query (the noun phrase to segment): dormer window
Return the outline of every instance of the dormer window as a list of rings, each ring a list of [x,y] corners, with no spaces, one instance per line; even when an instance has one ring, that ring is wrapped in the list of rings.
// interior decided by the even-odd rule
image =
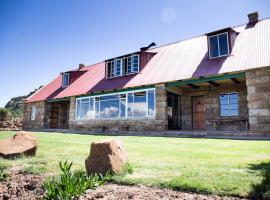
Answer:
[[[131,74],[138,73],[139,71],[140,66],[139,65],[139,54],[130,54],[132,55],[125,56],[118,58],[113,59],[106,61],[106,76],[107,78],[111,78],[116,77],[123,76]]]
[[[229,55],[229,45],[228,32],[224,32],[226,33],[222,33],[214,35],[208,36],[209,55],[209,59],[221,57]]]
[[[62,76],[62,88],[68,87],[69,85],[69,73],[63,73]]]

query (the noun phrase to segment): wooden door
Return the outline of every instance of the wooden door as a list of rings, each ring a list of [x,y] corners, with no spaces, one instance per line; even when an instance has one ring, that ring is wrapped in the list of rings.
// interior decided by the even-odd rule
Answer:
[[[58,128],[59,111],[59,107],[55,106],[52,106],[51,115],[51,128]]]
[[[205,127],[205,113],[204,100],[204,96],[195,96],[197,97],[193,97],[193,129],[204,129]]]

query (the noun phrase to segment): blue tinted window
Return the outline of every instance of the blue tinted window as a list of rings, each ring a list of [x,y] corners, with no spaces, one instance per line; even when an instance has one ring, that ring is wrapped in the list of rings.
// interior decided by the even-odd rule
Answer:
[[[139,56],[137,55],[132,55],[132,72],[138,72],[139,70]]]
[[[219,98],[220,102],[220,115],[223,116],[235,116],[239,114],[238,109],[238,93],[229,93],[225,94],[220,94]]]
[[[228,42],[227,33],[226,33],[219,35],[219,44],[220,56],[227,55],[228,53]]]
[[[228,33],[223,33],[221,34],[216,35],[212,36],[209,36],[208,40],[209,48],[209,54],[210,58],[213,58],[227,55],[229,54],[228,37]]]
[[[148,116],[150,117],[154,117],[155,111],[155,91],[153,90],[149,90],[148,93]]]
[[[217,57],[219,56],[218,43],[218,37],[216,36],[213,36],[209,37],[209,43],[210,53],[210,57]]]

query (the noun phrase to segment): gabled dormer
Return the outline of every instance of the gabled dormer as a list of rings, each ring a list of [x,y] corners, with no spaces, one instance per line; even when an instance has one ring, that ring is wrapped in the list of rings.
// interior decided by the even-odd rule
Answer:
[[[147,51],[150,47],[155,46],[155,43],[151,43],[149,46],[141,48],[140,51],[132,53],[117,57],[111,59],[105,60],[106,66],[105,65],[106,71],[106,77],[107,79],[112,78],[125,76],[139,73],[153,56],[155,55],[155,53],[147,52]]]
[[[80,76],[86,72],[85,69],[84,71],[85,65],[83,64],[79,64],[79,65],[78,69],[65,72],[62,73],[62,88],[65,88],[72,84],[73,82],[77,80]]]
[[[227,28],[216,31],[209,33],[206,34],[207,38],[208,46],[208,53],[209,59],[211,59],[223,57],[230,55],[232,47],[233,47],[234,41],[237,34],[231,27]]]

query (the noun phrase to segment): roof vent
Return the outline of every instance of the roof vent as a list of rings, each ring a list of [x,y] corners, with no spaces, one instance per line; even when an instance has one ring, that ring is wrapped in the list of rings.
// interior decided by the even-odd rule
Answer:
[[[141,51],[145,51],[154,46],[156,46],[156,44],[157,43],[153,42],[151,44],[146,47],[144,47],[140,48]]]
[[[256,24],[258,21],[258,12],[254,12],[249,14],[248,15],[249,22],[248,23],[249,25],[252,24]]]
[[[85,67],[85,65],[83,64],[79,64],[79,70]]]

